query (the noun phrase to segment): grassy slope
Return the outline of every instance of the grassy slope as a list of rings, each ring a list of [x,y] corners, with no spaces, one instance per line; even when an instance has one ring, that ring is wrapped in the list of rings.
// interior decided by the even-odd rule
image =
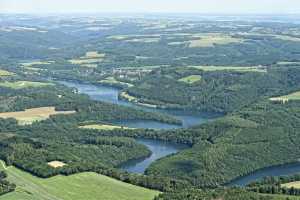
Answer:
[[[0,196],[0,200],[76,200],[84,200],[82,199],[94,200],[152,200],[158,192],[139,187],[118,181],[105,176],[90,172],[73,175],[65,177],[66,176],[57,176],[47,179],[38,178],[20,170],[14,167],[9,167],[5,170],[8,174],[8,180],[16,184],[17,188],[15,192]],[[1,163],[0,170],[3,170],[3,163]]]

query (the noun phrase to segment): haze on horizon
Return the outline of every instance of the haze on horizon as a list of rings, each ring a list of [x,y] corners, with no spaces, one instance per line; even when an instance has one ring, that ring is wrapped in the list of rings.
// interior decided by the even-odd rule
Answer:
[[[249,1],[243,0],[167,0],[111,0],[107,1],[101,0],[0,0],[0,13],[71,13],[75,12],[84,13],[92,12],[103,13],[115,12],[128,13],[150,13],[154,12],[163,13],[192,13],[215,14],[219,13],[226,14],[252,14],[256,13],[265,14],[300,14],[300,0],[253,0]]]

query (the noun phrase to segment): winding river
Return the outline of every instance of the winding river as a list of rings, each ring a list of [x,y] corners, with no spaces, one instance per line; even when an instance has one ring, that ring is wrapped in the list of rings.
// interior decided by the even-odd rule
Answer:
[[[139,120],[123,121],[113,122],[119,125],[136,128],[168,129],[181,128],[185,128],[204,123],[210,120],[212,120],[219,116],[215,114],[199,113],[192,113],[174,110],[164,110],[144,107],[119,99],[118,96],[120,89],[106,86],[87,84],[65,81],[59,81],[60,83],[70,87],[77,88],[79,93],[86,94],[90,96],[94,100],[102,101],[120,105],[127,106],[138,109],[142,109],[147,111],[165,113],[179,119],[183,122],[181,126],[146,120]],[[187,146],[183,145],[166,142],[150,139],[137,139],[138,142],[148,147],[152,152],[150,157],[143,159],[129,161],[120,166],[120,168],[132,173],[144,173],[151,163],[161,158],[187,148]],[[295,174],[300,172],[300,163],[296,163],[292,164],[288,164],[262,169],[245,176],[239,178],[226,185],[228,186],[243,186],[249,183],[267,176],[278,176]]]
[[[157,112],[164,113],[181,120],[183,125],[176,125],[170,124],[149,120],[132,120],[114,121],[113,123],[118,125],[135,128],[167,129],[181,128],[185,128],[200,124],[214,119],[219,116],[215,114],[199,113],[192,113],[183,111],[173,110],[165,110],[161,109],[149,108],[141,106],[119,99],[118,96],[120,89],[107,86],[87,84],[67,81],[60,81],[58,82],[69,87],[76,88],[79,93],[89,95],[91,99],[115,104],[132,107],[136,109],[140,109],[151,112]],[[138,142],[148,147],[152,152],[151,156],[147,158],[128,161],[119,167],[129,172],[138,173],[144,173],[151,163],[159,159],[168,155],[176,153],[181,150],[187,148],[186,145],[170,143],[157,140],[143,139],[137,139],[137,143]]]

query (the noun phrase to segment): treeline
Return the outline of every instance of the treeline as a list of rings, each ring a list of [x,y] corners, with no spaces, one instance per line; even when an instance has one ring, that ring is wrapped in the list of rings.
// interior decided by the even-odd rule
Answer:
[[[7,176],[7,175],[4,171],[0,171],[0,196],[7,193],[12,192],[15,190],[16,186],[16,185],[11,183],[6,180]]]
[[[246,186],[247,190],[265,194],[278,194],[287,195],[300,196],[300,189],[292,186],[290,187],[284,186],[283,184],[300,181],[300,174],[297,174],[288,176],[272,177],[267,177],[260,181],[255,182],[251,183]]]
[[[236,188],[232,189],[225,188],[206,190],[194,189],[188,188],[190,189],[185,189],[177,190],[170,192],[166,192],[161,194],[157,196],[154,200],[214,200],[218,199],[227,200],[285,200],[289,199],[288,197],[284,196],[268,195],[264,195],[257,193],[248,191],[244,189],[240,189]]]

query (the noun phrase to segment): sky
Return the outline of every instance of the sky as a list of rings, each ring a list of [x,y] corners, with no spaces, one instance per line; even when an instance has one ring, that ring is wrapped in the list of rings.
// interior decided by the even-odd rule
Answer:
[[[72,13],[76,12],[87,13],[91,12],[104,13],[118,12],[125,13],[190,13],[217,14],[251,14],[255,13],[266,14],[291,14],[300,14],[300,0],[0,0],[0,12],[25,13]]]

